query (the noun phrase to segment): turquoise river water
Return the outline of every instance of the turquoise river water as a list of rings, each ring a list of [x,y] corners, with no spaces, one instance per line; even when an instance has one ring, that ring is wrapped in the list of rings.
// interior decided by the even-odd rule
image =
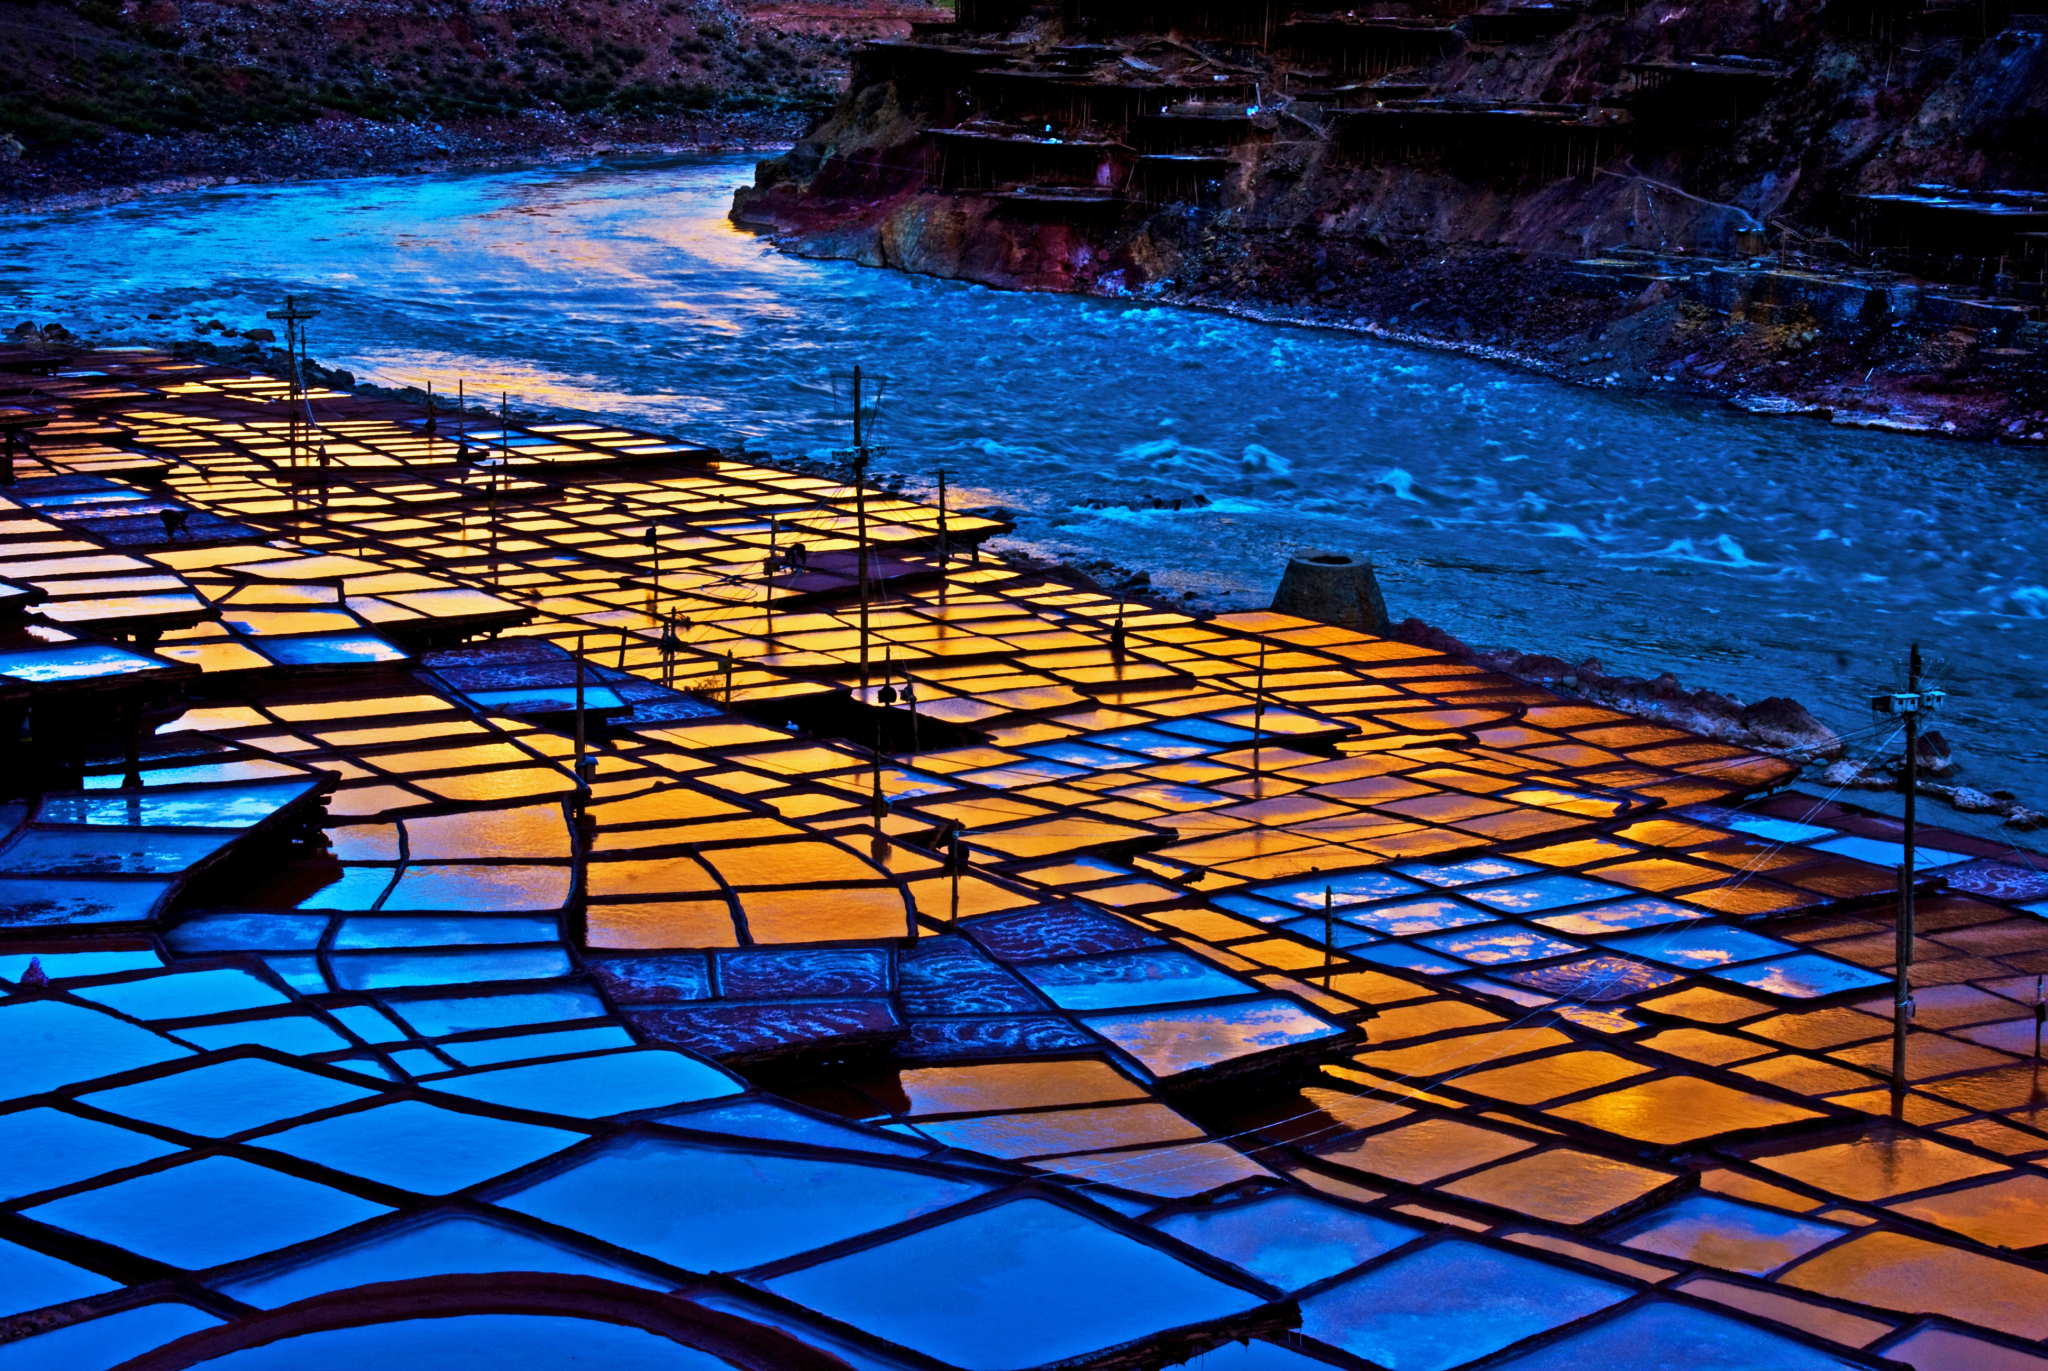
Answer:
[[[709,156],[205,190],[97,209],[0,219],[0,328],[24,317],[106,337],[158,342],[212,318],[249,328],[288,291],[311,299],[313,356],[378,382],[511,394],[514,406],[578,412],[778,454],[818,454],[847,441],[843,378],[856,363],[888,378],[877,438],[889,446],[881,465],[921,489],[942,465],[964,503],[1012,510],[1021,547],[1116,560],[1210,606],[1264,604],[1290,551],[1335,548],[1373,557],[1395,618],[1417,615],[1475,643],[1602,660],[1611,671],[1678,676],[1746,699],[1792,694],[1846,734],[1872,738],[1866,697],[1893,684],[1911,640],[1942,661],[1952,701],[1941,724],[1974,782],[2048,805],[2048,555],[2039,457],[2019,450],[1877,434],[1693,403],[1578,389],[1501,366],[1340,332],[1260,323],[1147,303],[1015,293],[789,256],[726,221],[732,188],[751,179],[750,159]]]

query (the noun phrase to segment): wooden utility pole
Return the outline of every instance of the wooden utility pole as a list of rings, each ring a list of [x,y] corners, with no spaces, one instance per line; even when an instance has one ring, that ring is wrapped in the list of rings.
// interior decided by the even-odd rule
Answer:
[[[283,309],[267,311],[265,318],[285,323],[287,352],[290,365],[287,379],[288,391],[288,463],[293,469],[299,465],[300,432],[299,410],[302,403],[307,403],[308,425],[306,443],[311,443],[310,408],[304,397],[305,391],[300,361],[305,339],[301,324],[319,316],[320,310],[300,310],[293,296],[288,295]]]
[[[1258,798],[1262,787],[1261,744],[1262,745],[1267,643],[1261,638],[1255,686],[1253,756],[1254,799]]]
[[[893,663],[889,651],[885,648],[884,683],[875,697],[881,708],[876,718],[876,740],[873,754],[873,793],[871,808],[877,823],[877,838],[881,835],[880,822],[887,812],[887,802],[882,789],[881,768],[886,726],[898,695],[893,685]]]
[[[868,454],[863,439],[861,410],[863,378],[861,368],[855,365],[852,380],[854,459],[853,469],[855,492],[857,532],[856,542],[859,609],[859,660],[860,688],[864,695],[869,683],[869,604],[870,588],[864,490]]]
[[[964,839],[964,828],[956,819],[947,841],[947,856],[951,879],[951,899],[950,922],[957,927],[960,915],[960,886],[962,870],[968,861]]]
[[[778,526],[778,516],[770,514],[770,522],[768,551],[764,562],[763,575],[763,607],[766,624],[765,635],[769,645],[769,651],[773,653],[774,628],[773,623],[774,603],[773,598],[774,578],[778,569],[780,555],[777,548]]]
[[[1905,1090],[1907,1077],[1906,1058],[1907,1036],[1913,1011],[1910,977],[1915,922],[1914,895],[1917,784],[1918,698],[1921,670],[1920,650],[1916,643],[1910,653],[1907,693],[1912,703],[1905,713],[1904,822],[1902,861],[1899,872],[1892,1073],[1895,1098]]]
[[[2048,1023],[2048,983],[2048,976],[2037,975],[2035,994],[2032,1006],[2035,1024],[2034,1045],[2034,1055],[2038,1062],[2042,1055],[2042,1043],[2044,1023]]]
[[[659,649],[663,663],[663,684],[672,688],[675,674],[675,661],[680,649],[680,640],[676,630],[675,615],[671,612],[663,620],[659,644]]]
[[[491,577],[494,587],[499,583],[497,505],[500,474],[509,466],[509,394],[501,391],[501,443],[498,464],[491,471],[489,481],[490,499],[488,508]]]
[[[1915,1011],[1911,990],[1911,970],[1915,924],[1914,887],[1916,862],[1918,745],[1922,718],[1938,709],[1945,699],[1945,691],[1922,689],[1923,665],[1919,644],[1911,646],[1906,691],[1873,697],[1873,710],[1902,719],[1905,739],[1903,830],[1902,858],[1898,871],[1892,1070],[1893,1109],[1901,1113],[1907,1084],[1906,1039]]]
[[[1325,952],[1323,975],[1323,987],[1327,993],[1331,987],[1334,953],[1333,908],[1333,886],[1326,885],[1324,898],[1323,921]]]
[[[889,811],[888,802],[883,792],[881,774],[881,750],[883,745],[882,726],[878,719],[874,749],[871,755],[872,767],[872,788],[869,808],[875,827],[875,837],[879,841],[884,834],[883,822]]]
[[[574,806],[580,820],[585,813],[591,796],[590,775],[593,769],[586,754],[585,685],[585,635],[580,633],[576,636],[575,657],[575,694],[574,773],[575,777]]]
[[[658,525],[651,522],[646,531],[646,540],[650,549],[653,568],[653,578],[646,601],[646,611],[651,618],[655,615],[661,591],[661,554],[660,531]]]

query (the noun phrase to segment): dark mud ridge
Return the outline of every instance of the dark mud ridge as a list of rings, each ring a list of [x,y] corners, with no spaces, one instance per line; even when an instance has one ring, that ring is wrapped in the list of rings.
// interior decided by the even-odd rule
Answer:
[[[147,196],[215,186],[444,171],[456,168],[506,166],[608,155],[781,148],[812,122],[801,114],[745,112],[653,121],[530,112],[511,117],[465,120],[383,121],[332,115],[298,126],[152,136],[114,136],[36,158],[0,164],[0,210],[43,212],[92,207]]]
[[[1489,0],[1390,0],[1334,15],[1293,14],[1229,1],[1184,14],[1073,0],[1062,10],[963,0],[958,21],[857,49],[849,89],[830,118],[760,170],[732,213],[793,251],[996,285],[1171,302],[1372,332],[1517,363],[1582,383],[1718,397],[1756,411],[1814,414],[1847,424],[2023,443],[2048,441],[2048,325],[2042,314],[2048,231],[2048,67],[2042,21],[1994,5],[1909,13],[1882,0],[1535,4]]]
[[[59,207],[203,185],[375,174],[572,157],[607,151],[762,147],[788,141],[821,118],[845,83],[851,47],[863,39],[909,35],[913,21],[938,14],[910,0],[758,0],[742,8],[719,0],[492,0],[302,0],[294,3],[206,0],[12,0],[0,7],[0,44],[9,64],[0,88],[0,208]]]

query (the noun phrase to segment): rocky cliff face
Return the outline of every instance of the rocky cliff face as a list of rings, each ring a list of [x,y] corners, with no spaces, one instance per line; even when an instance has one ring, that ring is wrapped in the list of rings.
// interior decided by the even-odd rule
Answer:
[[[1825,410],[1841,421],[2029,440],[2043,430],[2041,297],[2048,214],[2041,121],[2048,91],[2042,24],[1985,9],[1904,11],[1899,0],[1660,0],[1653,4],[1392,0],[1340,14],[1313,15],[1225,0],[1185,11],[1093,0],[1029,9],[964,0],[958,22],[863,47],[835,112],[737,197],[734,214],[800,252],[1025,288],[1152,296],[1349,325],[1502,355],[1602,384],[1703,389],[1765,408]]]
[[[824,116],[846,83],[850,51],[860,40],[908,35],[911,20],[936,14],[920,4],[876,0],[128,0],[12,0],[0,9],[0,196],[27,200],[166,177],[319,175],[625,142],[692,144],[787,141]]]

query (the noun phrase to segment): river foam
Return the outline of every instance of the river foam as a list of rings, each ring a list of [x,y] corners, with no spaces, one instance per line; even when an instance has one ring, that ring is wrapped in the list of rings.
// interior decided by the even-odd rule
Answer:
[[[1264,603],[1289,552],[1332,547],[1373,557],[1395,615],[1427,618],[1469,641],[1602,659],[1610,671],[1679,677],[1746,698],[1793,694],[1845,735],[1868,731],[1866,704],[1915,638],[1945,662],[1952,703],[1942,724],[1979,785],[2048,796],[2048,571],[2037,455],[1570,387],[1471,358],[1407,349],[1358,334],[1294,328],[1131,301],[1024,295],[789,257],[724,220],[732,188],[751,179],[751,160],[729,156],[222,189],[0,223],[0,295],[16,316],[145,341],[191,333],[193,320],[251,327],[289,291],[318,307],[313,354],[388,385],[417,384],[598,415],[783,454],[822,454],[847,442],[843,378],[856,362],[885,379],[881,467],[926,490],[942,466],[961,505],[1000,505],[1016,513],[1020,546],[1150,569],[1156,586],[1201,593],[1203,605]]]

